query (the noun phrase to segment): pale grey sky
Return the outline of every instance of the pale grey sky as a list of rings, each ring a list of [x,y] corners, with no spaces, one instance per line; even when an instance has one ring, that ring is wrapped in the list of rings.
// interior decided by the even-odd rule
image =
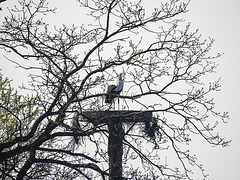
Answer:
[[[230,115],[229,123],[226,124],[220,123],[217,129],[220,133],[220,135],[232,141],[229,147],[224,148],[216,147],[212,147],[208,144],[203,142],[196,142],[196,147],[194,150],[199,160],[204,166],[206,173],[210,174],[209,179],[220,180],[225,180],[227,179],[236,180],[240,179],[239,167],[240,157],[240,132],[239,134],[240,121],[238,111],[240,96],[238,92],[240,88],[240,81],[237,79],[240,78],[240,74],[239,70],[240,66],[240,37],[239,33],[240,27],[240,13],[239,9],[240,5],[240,0],[192,0],[189,6],[189,13],[184,16],[186,20],[191,22],[193,28],[199,29],[201,34],[205,37],[210,36],[216,40],[213,46],[212,53],[224,52],[223,56],[219,58],[219,66],[216,74],[221,77],[222,90],[216,94],[215,100],[216,104],[216,108],[220,111],[228,111]],[[4,63],[1,62],[0,68],[2,68],[4,74],[19,83],[24,76],[20,75],[21,71],[9,69],[10,65],[4,59]],[[1,7],[5,7],[13,2],[9,0]],[[3,57],[0,53],[0,61],[3,61]]]
[[[212,37],[216,40],[213,46],[212,52],[223,52],[224,54],[219,60],[219,65],[217,75],[221,76],[221,83],[222,87],[220,92],[217,95],[215,99],[217,109],[221,111],[228,111],[230,114],[229,124],[220,124],[218,130],[219,128],[220,135],[232,140],[232,142],[229,147],[223,148],[219,148],[199,145],[199,150],[202,154],[197,156],[199,157],[205,166],[206,171],[210,173],[210,179],[219,180],[225,180],[227,179],[236,180],[240,179],[239,167],[240,157],[240,136],[239,129],[240,125],[239,112],[239,107],[240,95],[238,92],[240,88],[240,70],[239,72],[240,64],[240,53],[239,55],[240,47],[239,43],[240,41],[240,36],[239,32],[240,28],[240,13],[239,9],[240,5],[240,0],[235,0],[192,0],[189,7],[188,19],[192,22],[192,26],[200,29],[200,31],[203,35]]]

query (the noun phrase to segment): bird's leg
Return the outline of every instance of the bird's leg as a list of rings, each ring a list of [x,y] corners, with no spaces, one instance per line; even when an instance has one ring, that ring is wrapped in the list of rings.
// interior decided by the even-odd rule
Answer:
[[[118,97],[118,112],[120,109],[120,99]]]
[[[115,110],[115,100],[112,102],[114,103],[113,108],[114,112]]]

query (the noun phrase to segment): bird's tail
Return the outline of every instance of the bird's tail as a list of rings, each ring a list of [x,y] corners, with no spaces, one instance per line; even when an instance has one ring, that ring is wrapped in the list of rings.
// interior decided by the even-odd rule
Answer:
[[[79,142],[79,137],[77,136],[72,137],[74,138],[75,144],[77,144],[78,146]]]
[[[105,98],[105,103],[112,104],[113,102],[114,96],[112,95],[106,95]]]

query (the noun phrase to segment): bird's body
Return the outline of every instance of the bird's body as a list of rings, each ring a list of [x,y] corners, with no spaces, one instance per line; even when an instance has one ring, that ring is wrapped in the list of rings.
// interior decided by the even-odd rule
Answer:
[[[107,103],[112,104],[114,100],[115,96],[120,94],[123,88],[123,83],[124,85],[122,78],[122,73],[120,74],[118,74],[118,78],[112,83],[108,86],[107,93],[105,99],[105,103]]]

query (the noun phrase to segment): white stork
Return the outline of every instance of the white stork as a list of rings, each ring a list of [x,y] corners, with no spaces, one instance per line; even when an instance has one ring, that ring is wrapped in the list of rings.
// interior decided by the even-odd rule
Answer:
[[[123,82],[123,73],[119,73],[121,74],[118,74],[118,76],[115,80],[115,81],[110,84],[109,85],[107,91],[107,93],[105,99],[105,103],[112,104],[114,102],[114,98],[115,98],[117,94],[118,96],[121,92],[123,88],[124,83]],[[119,105],[119,100],[118,102],[118,107]]]

